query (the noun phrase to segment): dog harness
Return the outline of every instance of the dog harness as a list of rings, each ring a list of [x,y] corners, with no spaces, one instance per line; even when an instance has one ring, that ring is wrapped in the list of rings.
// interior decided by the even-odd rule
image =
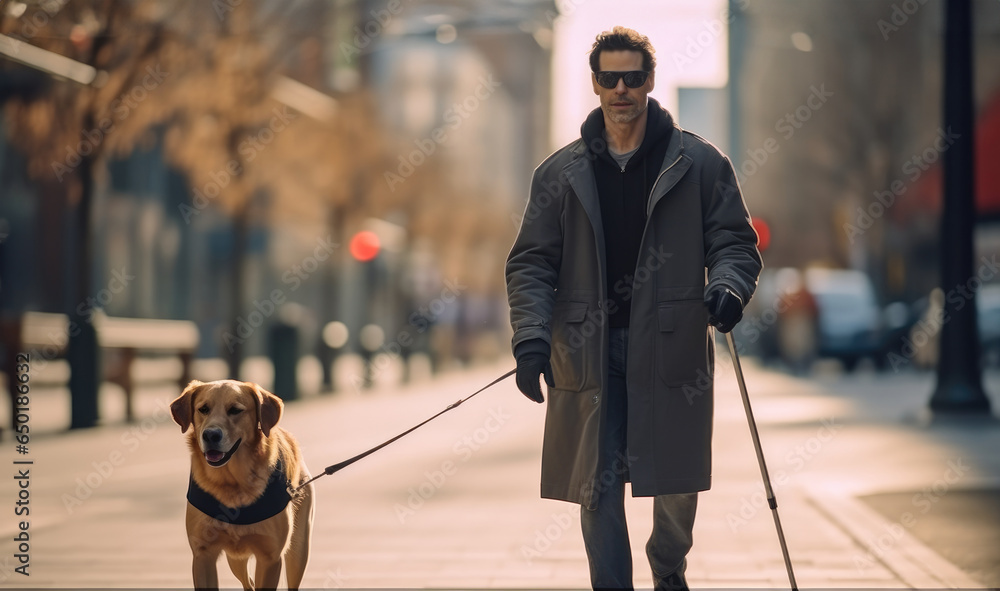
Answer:
[[[287,506],[291,498],[288,492],[289,484],[282,459],[279,455],[278,461],[263,493],[256,501],[249,505],[233,508],[227,506],[197,484],[191,473],[187,495],[187,500],[197,509],[208,516],[225,523],[240,525],[247,525],[261,522],[282,512]]]

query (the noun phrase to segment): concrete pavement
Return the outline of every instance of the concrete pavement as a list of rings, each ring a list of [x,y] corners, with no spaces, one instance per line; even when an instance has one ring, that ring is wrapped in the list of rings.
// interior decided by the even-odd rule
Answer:
[[[1000,427],[996,421],[925,422],[921,411],[929,396],[932,374],[822,374],[806,380],[762,369],[745,359],[745,372],[799,588],[985,588],[990,573],[961,568],[920,539],[918,526],[935,516],[951,492],[1000,489]],[[523,398],[511,378],[373,456],[316,483],[317,507],[312,556],[304,584],[310,588],[587,588],[588,576],[576,505],[538,499],[539,456],[544,410]],[[64,394],[39,394],[31,410],[39,432],[26,455],[17,454],[9,437],[2,443],[8,462],[30,459],[29,577],[16,573],[18,481],[12,477],[0,480],[0,499],[10,510],[0,529],[5,541],[0,559],[0,587],[190,587],[190,557],[183,526],[188,463],[183,437],[164,409],[175,391],[147,390],[136,406],[143,420],[133,425],[113,424],[82,432],[52,433]],[[739,396],[725,349],[720,347],[717,377],[714,488],[700,497],[694,548],[689,556],[688,581],[696,588],[787,588],[787,578]],[[348,389],[334,396],[312,396],[288,405],[281,424],[297,436],[314,473],[376,444],[435,413],[514,366],[510,360],[495,365],[456,372],[401,388],[385,386],[363,394]],[[650,499],[628,499],[628,509],[637,587],[652,585],[643,550],[651,522]],[[912,501],[878,511],[863,499],[882,493],[901,493]],[[223,586],[238,586],[223,561],[219,567]],[[1000,393],[1000,377],[990,374],[987,388]],[[962,534],[962,522],[950,527]]]

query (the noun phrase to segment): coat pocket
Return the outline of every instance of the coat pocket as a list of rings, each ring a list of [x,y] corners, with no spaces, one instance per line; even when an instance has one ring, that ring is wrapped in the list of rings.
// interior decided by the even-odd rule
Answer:
[[[596,350],[601,334],[601,327],[595,323],[586,323],[588,306],[588,302],[566,301],[556,302],[553,310],[552,325],[552,346],[551,361],[556,389],[583,391],[586,381],[587,359],[591,358],[590,352]]]
[[[692,299],[666,302],[660,302],[657,307],[656,358],[657,373],[659,380],[669,386],[676,386],[693,383],[708,376],[708,313],[702,299]]]

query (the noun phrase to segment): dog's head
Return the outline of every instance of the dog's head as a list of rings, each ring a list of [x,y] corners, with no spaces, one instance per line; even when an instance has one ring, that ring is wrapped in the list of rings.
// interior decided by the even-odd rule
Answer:
[[[185,433],[193,424],[194,430],[193,437],[210,466],[221,467],[231,459],[245,439],[248,443],[260,434],[267,438],[281,416],[284,407],[281,399],[253,383],[230,380],[223,380],[205,383],[193,380],[170,405],[172,416]]]

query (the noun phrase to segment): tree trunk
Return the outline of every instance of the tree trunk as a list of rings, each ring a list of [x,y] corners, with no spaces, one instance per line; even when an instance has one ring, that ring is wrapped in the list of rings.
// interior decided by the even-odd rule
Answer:
[[[243,315],[243,295],[245,278],[244,267],[247,251],[250,202],[249,198],[239,206],[234,216],[233,237],[233,245],[231,255],[231,273],[230,308],[232,315],[232,322],[229,329],[233,337],[227,347],[227,358],[229,377],[236,380],[240,379],[240,367],[244,357],[244,342],[249,336],[247,332],[249,324],[239,322]]]

